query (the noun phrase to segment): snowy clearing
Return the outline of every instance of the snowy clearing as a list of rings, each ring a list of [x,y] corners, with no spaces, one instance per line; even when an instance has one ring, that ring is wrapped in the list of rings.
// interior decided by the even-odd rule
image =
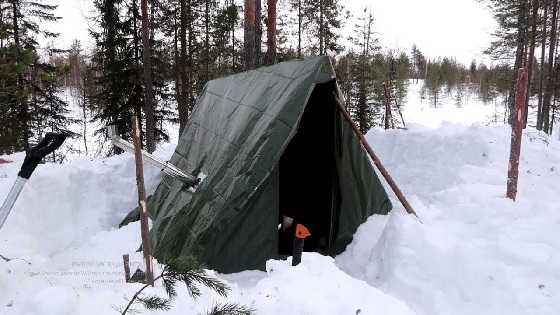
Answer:
[[[521,158],[518,202],[514,203],[504,197],[510,132],[507,126],[466,126],[443,122],[453,112],[444,108],[427,110],[441,113],[433,124],[410,124],[408,130],[372,130],[366,137],[420,216],[423,223],[406,214],[390,192],[395,208],[389,216],[374,216],[360,227],[353,242],[344,253],[334,259],[311,253],[304,254],[302,265],[292,268],[289,261],[268,261],[267,272],[252,271],[220,276],[233,288],[227,300],[251,306],[260,314],[543,314],[556,314],[560,308],[560,197],[556,186],[560,179],[560,141],[532,130],[525,132]],[[141,256],[134,252],[140,244],[139,223],[131,224],[119,230],[115,226],[137,204],[133,156],[123,155],[104,159],[73,158],[69,164],[41,164],[24,190],[5,226],[0,232],[0,255],[24,260],[0,261],[0,314],[36,315],[67,314],[110,314],[139,288],[139,284],[123,284],[122,254],[131,253],[131,271],[141,264]],[[169,314],[202,314],[221,298],[210,292],[194,302],[183,289]],[[0,201],[7,193],[25,155],[19,154],[1,157],[15,162],[0,165]],[[153,191],[161,178],[160,170],[145,165],[148,192]],[[165,145],[155,154],[163,158],[171,157],[174,145]],[[412,117],[419,107],[406,108],[405,117]],[[164,293],[163,289],[157,286],[152,292]],[[417,120],[429,120],[431,115],[425,115]],[[476,114],[481,123],[487,118]]]

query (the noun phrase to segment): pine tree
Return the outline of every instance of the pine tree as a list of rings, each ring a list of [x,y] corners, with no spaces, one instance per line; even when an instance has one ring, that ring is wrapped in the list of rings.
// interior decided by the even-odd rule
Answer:
[[[346,16],[342,16],[341,12],[344,12],[344,7],[339,0],[303,0],[300,4],[303,17],[302,25],[303,29],[307,30],[307,36],[310,42],[309,51],[311,55],[326,55],[329,53],[340,53],[343,49],[339,42],[340,35],[338,32],[343,26],[342,18],[348,19],[349,12],[346,13]]]
[[[490,48],[485,51],[495,59],[501,59],[513,57],[515,58],[510,86],[510,92],[508,98],[508,108],[510,114],[508,120],[510,124],[513,122],[515,87],[515,83],[517,80],[518,69],[523,65],[526,57],[526,48],[528,28],[528,4],[527,0],[517,0],[513,1],[499,0],[488,0],[498,24],[498,28],[494,35],[495,39],[491,44]],[[512,57],[513,50],[515,52]]]
[[[358,22],[355,26],[355,33],[356,37],[349,37],[350,41],[359,49],[359,54],[347,54],[348,61],[347,66],[351,76],[347,79],[352,80],[352,84],[347,88],[355,91],[347,91],[347,102],[350,112],[356,121],[362,133],[366,133],[373,125],[374,110],[371,106],[372,91],[374,83],[374,76],[371,70],[373,57],[380,49],[377,39],[373,37],[373,14],[364,9],[364,15],[358,18]]]
[[[67,104],[58,97],[61,83],[60,79],[64,73],[63,69],[42,60],[37,53],[39,47],[37,36],[49,39],[58,35],[45,30],[41,26],[41,22],[55,22],[59,19],[53,13],[57,6],[38,2],[31,2],[18,0],[0,1],[0,101],[2,114],[0,116],[0,152],[9,153],[29,148],[30,142],[42,135],[42,127],[46,125],[50,126],[52,130],[63,131],[68,122],[64,114]],[[49,54],[56,53],[55,49],[48,49]]]
[[[436,62],[432,62],[428,61],[427,66],[427,72],[426,76],[425,87],[428,91],[432,100],[434,107],[437,107],[440,94],[441,88],[444,84],[444,78],[442,74],[442,69],[440,61]]]
[[[426,60],[424,56],[415,44],[413,44],[411,53],[413,78],[415,78],[417,83],[419,78],[425,78]]]

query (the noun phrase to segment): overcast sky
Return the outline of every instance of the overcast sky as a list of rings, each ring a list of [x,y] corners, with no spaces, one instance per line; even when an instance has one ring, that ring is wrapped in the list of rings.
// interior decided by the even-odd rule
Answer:
[[[435,58],[439,56],[455,56],[458,61],[469,64],[472,59],[486,60],[481,52],[487,48],[491,39],[490,34],[495,27],[495,23],[490,13],[486,7],[474,0],[345,0],[346,7],[355,15],[361,15],[366,7],[372,10],[375,18],[374,27],[380,38],[383,48],[399,49],[409,53],[413,42],[430,58]],[[59,8],[57,13],[63,17],[61,21],[49,29],[62,33],[54,42],[67,48],[75,37],[86,44],[92,45],[88,32],[87,16],[91,14],[92,0],[58,0]],[[352,26],[353,22],[348,22],[348,27]]]

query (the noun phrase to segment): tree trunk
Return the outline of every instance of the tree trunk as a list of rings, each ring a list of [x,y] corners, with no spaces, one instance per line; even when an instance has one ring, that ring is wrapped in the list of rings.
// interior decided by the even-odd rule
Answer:
[[[140,100],[141,87],[140,76],[141,69],[140,68],[140,60],[138,31],[137,27],[138,13],[137,0],[133,0],[132,4],[133,8],[133,35],[134,55],[136,76],[134,92],[134,97],[138,97],[138,100]],[[137,104],[133,104],[134,112],[138,119],[138,123],[140,127],[140,137],[141,143],[143,146],[144,137],[144,133],[142,129],[142,107],[146,105],[139,102],[135,103]]]
[[[0,25],[4,25],[4,19],[3,10],[0,10]],[[0,49],[4,48],[4,36],[1,36],[0,39]]]
[[[551,118],[549,132],[547,133],[552,134],[553,132],[554,124],[556,112],[557,106],[555,103],[552,108],[552,116]]]
[[[261,0],[255,0],[255,35],[254,52],[255,50],[254,56],[255,68],[260,66],[262,61],[262,50],[261,46],[262,40],[262,26],[261,19],[262,11]]]
[[[192,0],[188,0],[187,5],[187,22],[188,40],[187,45],[188,51],[187,56],[186,79],[187,77],[186,88],[186,95],[188,114],[189,116],[192,111],[194,107],[193,74],[193,52],[194,54],[193,45],[194,34],[193,29],[193,21]]]
[[[210,75],[209,71],[210,57],[209,36],[209,30],[210,18],[209,14],[210,6],[210,0],[205,0],[205,31],[204,52],[205,50],[204,63],[205,67],[204,82],[205,82],[209,81]]]
[[[538,15],[537,16],[539,5],[539,0],[533,0],[533,5],[532,18],[531,22],[532,24],[531,29],[530,46],[530,50],[528,58],[528,69],[527,90],[525,104],[525,113],[526,113],[524,121],[524,129],[527,124],[529,97],[530,99],[531,93],[532,78],[534,63],[534,56],[536,33],[536,28],[537,22],[536,22]]]
[[[512,78],[510,88],[509,103],[508,101],[509,116],[508,120],[509,124],[512,124],[514,120],[514,111],[515,102],[516,86],[518,71],[521,66],[523,62],[524,56],[524,46],[526,34],[525,33],[525,29],[526,25],[525,21],[526,7],[526,1],[524,0],[519,1],[517,28],[517,46],[516,55]]]
[[[320,0],[319,3],[319,55],[323,55],[324,46],[323,27],[323,6],[324,0]]]
[[[510,147],[510,153],[508,169],[507,186],[507,191],[506,196],[514,201],[516,200],[518,177],[518,172],[522,135],[522,127],[525,113],[524,112],[524,103],[526,98],[527,76],[524,68],[520,68],[519,70],[516,93],[514,115],[515,119],[512,123],[512,129]]]
[[[19,105],[17,99],[15,105],[20,107],[19,110],[19,119],[22,127],[23,141],[23,148],[27,151],[29,148],[30,133],[29,126],[28,107],[27,100],[21,98],[21,102]],[[19,2],[16,0],[12,0],[12,14],[14,43],[17,48],[22,49],[20,42],[19,33],[18,10],[17,6]],[[24,87],[23,80],[23,75],[19,71],[17,77],[16,87],[19,92],[23,92]]]
[[[186,39],[187,24],[186,7],[186,0],[180,0],[180,28],[179,33],[180,41],[181,49],[180,47],[179,65],[180,87],[178,107],[179,120],[180,124],[179,133],[181,135],[188,121],[188,109],[187,92],[186,94],[187,86],[186,56],[187,55],[186,46],[187,46]]]
[[[173,41],[174,47],[173,45],[174,53],[174,65],[175,87],[175,98],[178,104],[181,100],[180,99],[181,91],[180,93],[181,86],[180,88],[180,83],[181,77],[180,79],[179,54],[179,48],[178,43],[179,39],[178,32],[177,13],[175,10],[174,15],[174,22],[173,26],[174,36]]]
[[[142,0],[141,4],[142,18],[142,32],[143,54],[143,58],[144,82],[145,86],[144,93],[144,111],[146,118],[146,150],[151,153],[155,150],[155,122],[154,117],[153,94],[152,69],[151,52],[151,46],[149,32],[149,24],[147,8],[147,0]]]
[[[385,107],[385,126],[384,124],[385,129],[393,129],[394,127],[393,123],[392,122],[392,118],[389,92],[388,91],[386,82],[383,82],[383,87],[386,100]]]
[[[548,67],[547,73],[546,88],[544,95],[542,109],[542,115],[543,129],[548,133],[549,125],[549,116],[551,100],[554,88],[553,84],[554,78],[553,68],[554,62],[554,57],[556,45],[557,16],[558,2],[554,0],[553,4],[552,21],[552,27],[550,37],[548,63],[547,67]]]
[[[140,130],[137,119],[134,115],[132,118],[133,134],[133,138],[135,153],[136,175],[138,195],[139,212],[140,212],[141,229],[142,249],[146,271],[146,280],[147,284],[154,286],[153,270],[151,250],[151,246],[149,236],[149,226],[148,219],[149,215],[147,205],[147,199],[145,189],[144,181],[142,157],[140,139]]]
[[[298,58],[301,59],[302,57],[301,41],[302,29],[302,19],[301,10],[302,0],[298,0],[298,53]]]
[[[87,136],[87,114],[86,110],[87,104],[87,84],[85,75],[83,75],[82,80],[83,84],[81,89],[82,95],[82,116],[83,130],[82,128],[84,145],[86,156],[88,155]]]
[[[277,0],[267,0],[268,13],[267,24],[267,64],[270,65],[275,64],[277,56],[276,55],[276,6]]]
[[[542,26],[543,28],[541,38],[541,47],[540,70],[539,87],[539,94],[537,114],[537,130],[542,130],[542,107],[543,97],[544,85],[545,65],[544,65],[546,50],[546,39],[548,15],[548,6],[549,6],[547,1],[543,1],[544,11]]]
[[[236,69],[235,64],[235,18],[232,18],[231,32],[232,48],[231,55],[232,53],[232,73],[235,72]],[[234,7],[235,5],[235,4],[234,0],[231,0],[231,7]]]
[[[244,3],[245,7],[244,28],[244,46],[245,68],[247,70],[251,70],[255,68],[255,58],[254,54],[255,40],[255,0],[245,0]]]

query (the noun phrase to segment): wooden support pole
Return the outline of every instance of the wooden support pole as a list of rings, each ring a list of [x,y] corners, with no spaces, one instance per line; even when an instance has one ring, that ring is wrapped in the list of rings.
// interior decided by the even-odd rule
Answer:
[[[525,111],[525,105],[527,85],[527,73],[526,68],[520,68],[518,72],[518,77],[516,87],[515,110],[517,114],[513,121],[510,146],[510,154],[508,167],[507,190],[506,196],[514,201],[516,200],[518,176],[519,161],[522,137],[522,132],[524,123]]]
[[[130,282],[130,269],[129,256],[128,254],[124,254],[123,257],[123,262],[125,277],[125,282],[128,283]]]
[[[365,138],[351,118],[345,107],[341,103],[335,94],[334,98],[335,102],[340,110],[347,121],[351,126],[355,133],[359,138],[362,144],[366,150],[376,166],[391,188],[407,212],[408,213],[418,217],[418,216],[406,199],[397,185],[382,164],[380,160],[369,145]]]
[[[153,286],[154,281],[153,278],[152,263],[151,248],[149,238],[148,213],[146,195],[144,183],[142,158],[140,138],[140,130],[137,117],[132,116],[133,136],[135,151],[136,173],[138,192],[141,227],[142,248],[145,262],[146,272],[146,280],[148,284]]]

